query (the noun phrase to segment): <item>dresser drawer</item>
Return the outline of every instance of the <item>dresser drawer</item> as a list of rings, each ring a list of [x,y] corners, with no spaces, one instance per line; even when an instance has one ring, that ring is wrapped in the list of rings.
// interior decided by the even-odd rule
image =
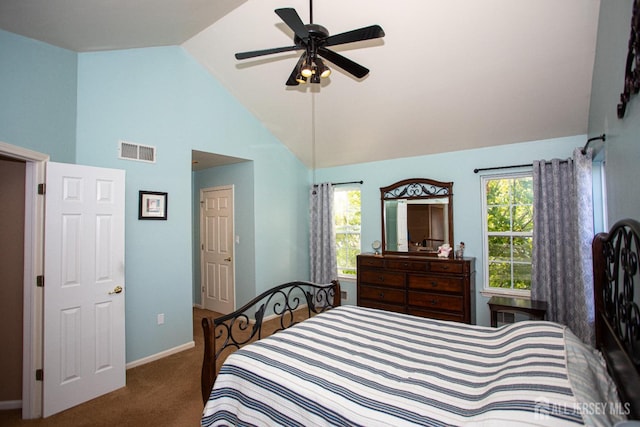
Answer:
[[[379,268],[383,267],[384,263],[383,259],[380,257],[366,257],[362,256],[364,257],[358,257],[359,262],[359,266],[366,267],[374,267]]]
[[[427,308],[433,310],[441,310],[462,312],[463,308],[463,298],[459,296],[444,295],[440,294],[424,292],[416,292],[408,291],[408,302],[410,306],[415,306],[419,308]]]
[[[361,285],[358,289],[358,298],[361,300],[367,300],[376,301],[380,303],[393,304],[404,304],[405,300],[405,292],[403,289],[399,289],[380,287]]]
[[[461,263],[449,262],[430,262],[429,271],[434,272],[454,274],[461,274],[463,271],[463,266]]]
[[[382,270],[378,271],[374,270],[365,270],[360,272],[359,271],[360,279],[361,283],[375,284],[388,286],[395,287],[404,288],[404,273],[398,273],[390,272]]]
[[[454,277],[427,276],[415,275],[408,275],[408,283],[409,289],[424,290],[438,292],[443,292],[462,293],[463,289],[463,279]]]
[[[389,269],[411,271],[426,271],[426,262],[419,262],[404,260],[386,260],[385,267]]]

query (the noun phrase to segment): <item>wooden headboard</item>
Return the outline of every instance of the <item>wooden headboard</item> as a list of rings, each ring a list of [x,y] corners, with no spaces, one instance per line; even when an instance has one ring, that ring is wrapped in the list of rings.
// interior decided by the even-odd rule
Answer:
[[[640,275],[639,268],[640,240],[640,222],[628,219],[617,222],[608,233],[601,233],[595,236],[592,247],[593,253],[596,341],[596,346],[602,353],[609,371],[617,386],[620,399],[628,405],[630,419],[640,419]]]

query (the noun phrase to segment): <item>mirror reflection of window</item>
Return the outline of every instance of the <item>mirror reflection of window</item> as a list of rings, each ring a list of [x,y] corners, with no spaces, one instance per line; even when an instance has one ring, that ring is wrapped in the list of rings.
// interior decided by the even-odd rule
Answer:
[[[397,209],[397,229],[398,251],[404,252],[408,251],[408,243],[410,239],[408,227],[408,213],[407,209],[408,205],[406,200],[398,200]]]
[[[385,216],[384,220],[387,225],[385,228],[385,234],[386,250],[391,251],[398,251],[398,227],[393,225],[397,224],[397,206],[398,204],[396,200],[385,201],[385,210],[384,214]]]

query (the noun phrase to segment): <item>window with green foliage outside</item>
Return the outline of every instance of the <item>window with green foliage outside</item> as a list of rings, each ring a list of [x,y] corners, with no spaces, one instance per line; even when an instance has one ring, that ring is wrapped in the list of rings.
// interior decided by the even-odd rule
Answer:
[[[359,189],[347,188],[334,188],[334,219],[338,276],[356,277],[356,257],[360,252],[361,244],[360,240],[361,232],[361,193]]]
[[[485,206],[484,218],[485,254],[487,278],[485,287],[495,292],[501,289],[526,293],[530,291],[531,285],[531,272],[533,221],[533,185],[531,173],[515,175],[505,175],[498,177],[484,176],[483,181],[483,187]]]

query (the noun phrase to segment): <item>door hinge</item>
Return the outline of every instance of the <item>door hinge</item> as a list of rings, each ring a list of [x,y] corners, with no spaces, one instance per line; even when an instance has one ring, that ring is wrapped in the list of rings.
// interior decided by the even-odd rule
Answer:
[[[42,184],[38,184],[38,194],[41,195],[45,195],[46,193],[46,183],[40,183]]]
[[[43,369],[37,369],[36,372],[36,381],[43,381]]]
[[[40,275],[36,277],[36,286],[39,287],[44,287],[44,276],[42,275]]]

